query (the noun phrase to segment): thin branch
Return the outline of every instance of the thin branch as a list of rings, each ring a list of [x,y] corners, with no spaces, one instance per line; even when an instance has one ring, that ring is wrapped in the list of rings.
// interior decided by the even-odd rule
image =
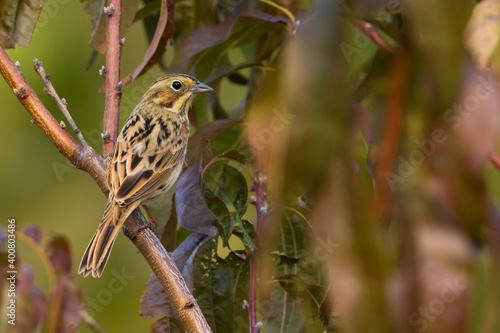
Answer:
[[[381,37],[376,27],[369,23],[362,20],[351,17],[349,18],[352,24],[362,31],[371,41],[381,49],[387,52],[396,54],[397,50]]]
[[[94,331],[98,333],[106,333],[106,332],[88,312],[84,309],[80,311],[80,315],[84,322],[86,322],[90,328]]]
[[[249,255],[250,264],[249,267],[249,301],[247,309],[249,315],[250,333],[258,333],[263,325],[259,322],[257,322],[256,314],[257,302],[257,263],[256,263],[253,251],[251,251]],[[267,181],[266,177],[260,172],[260,166],[256,165],[256,174],[255,185],[256,197],[254,203],[256,207],[257,215],[256,230],[257,238],[260,234],[265,216],[268,208],[265,197],[265,188]]]
[[[35,71],[37,72],[44,82],[46,86],[44,90],[56,103],[61,111],[68,122],[73,131],[82,145],[88,146],[81,132],[78,128],[67,108],[67,103],[65,99],[60,99],[55,89],[52,84],[51,80],[50,75],[46,74],[42,64],[39,60],[35,58],[33,62]]]
[[[20,70],[10,59],[3,49],[4,48],[0,48],[0,72],[21,103],[27,110],[34,122],[49,138],[62,154],[74,164],[73,152],[78,149],[78,144],[65,130],[61,129],[60,124],[55,120],[36,95],[26,81]]]
[[[119,110],[122,92],[122,84],[120,80],[120,68],[121,46],[120,30],[121,12],[121,0],[109,0],[109,5],[103,9],[107,17],[106,44],[106,69],[102,72],[105,77],[105,90],[106,94],[105,99],[105,107],[103,125],[103,156],[107,156],[113,151],[116,140],[118,136],[119,116]]]
[[[402,51],[396,59],[392,71],[391,77],[392,77],[389,94],[387,102],[383,131],[377,158],[376,178],[377,192],[374,203],[375,211],[379,214],[386,210],[390,196],[389,190],[389,184],[385,178],[392,170],[397,156],[399,140],[402,131],[405,100],[408,87],[408,78],[410,70],[411,61],[409,52]]]
[[[392,46],[384,39],[380,36],[379,32],[375,26],[371,24],[360,19],[355,18],[353,13],[350,10],[347,5],[344,1],[339,1],[339,4],[353,25],[357,27],[362,32],[376,45],[381,49],[388,52],[395,54],[400,50]]]
[[[78,168],[88,172],[106,196],[109,193],[104,159],[90,147],[86,148],[76,142],[59,124],[41,102],[27,82],[18,67],[13,63],[4,50],[0,46],[0,73],[31,116],[34,122],[47,136],[64,156]],[[164,248],[152,230],[141,228],[148,224],[140,211],[137,208],[125,222],[125,228],[132,234],[136,233],[132,240],[134,244],[145,258],[165,289],[188,332],[212,332],[202,314],[200,308],[191,294],[174,261]]]

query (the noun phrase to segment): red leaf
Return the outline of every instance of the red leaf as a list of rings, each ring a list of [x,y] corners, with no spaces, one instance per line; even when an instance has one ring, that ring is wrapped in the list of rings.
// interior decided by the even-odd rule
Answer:
[[[141,62],[134,71],[122,80],[123,84],[129,83],[135,80],[140,75],[157,63],[166,51],[167,42],[173,37],[174,31],[174,0],[161,0],[161,7],[160,16],[156,30],[151,43],[144,57]]]
[[[27,236],[34,240],[37,243],[39,243],[43,235],[43,233],[42,229],[38,226],[34,225],[27,225],[24,229],[23,233]]]
[[[47,248],[47,252],[52,264],[58,273],[59,272],[70,273],[71,271],[72,260],[71,259],[71,253],[68,242],[65,237],[61,236],[56,236],[48,243]]]

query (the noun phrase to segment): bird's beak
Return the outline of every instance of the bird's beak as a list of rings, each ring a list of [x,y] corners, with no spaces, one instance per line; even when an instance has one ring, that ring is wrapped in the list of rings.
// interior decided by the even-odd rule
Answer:
[[[194,94],[200,94],[212,91],[214,90],[209,86],[208,85],[201,82],[198,82],[192,89],[191,87],[191,92]]]

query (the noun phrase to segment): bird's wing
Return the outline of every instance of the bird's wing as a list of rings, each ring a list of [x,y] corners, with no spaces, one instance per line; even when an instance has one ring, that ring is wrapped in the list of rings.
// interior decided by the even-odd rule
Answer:
[[[110,165],[109,176],[110,189],[115,193],[115,199],[120,206],[125,206],[137,201],[142,202],[152,198],[170,187],[181,170],[184,159],[189,132],[188,124],[168,118],[153,119],[136,115],[128,120],[119,136],[113,157]]]

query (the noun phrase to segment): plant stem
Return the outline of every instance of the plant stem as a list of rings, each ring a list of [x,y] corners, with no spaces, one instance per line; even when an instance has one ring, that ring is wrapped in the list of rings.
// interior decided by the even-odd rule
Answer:
[[[258,333],[260,330],[260,325],[257,324],[256,307],[257,309],[257,263],[256,263],[253,251],[251,251],[249,255],[249,304],[248,309],[249,317],[250,333]],[[260,171],[259,163],[257,163],[256,170],[256,178],[255,182],[256,198],[255,204],[257,213],[256,230],[257,237],[259,237],[265,215],[267,212],[267,205],[265,201],[265,193],[264,189],[267,181]]]
[[[38,59],[34,59],[34,69],[40,76],[44,82],[46,86],[44,90],[56,103],[61,111],[68,122],[73,131],[82,145],[86,146],[88,145],[85,140],[81,132],[78,128],[67,108],[67,102],[63,99],[61,100],[52,84],[51,80],[50,75],[46,74],[42,63]]]
[[[106,53],[105,90],[106,94],[105,99],[105,107],[103,125],[103,156],[106,157],[113,152],[115,143],[118,135],[119,117],[119,110],[122,92],[122,84],[120,81],[120,59],[121,55],[120,32],[121,10],[121,0],[109,0],[108,5],[104,10],[107,15],[106,44]]]

